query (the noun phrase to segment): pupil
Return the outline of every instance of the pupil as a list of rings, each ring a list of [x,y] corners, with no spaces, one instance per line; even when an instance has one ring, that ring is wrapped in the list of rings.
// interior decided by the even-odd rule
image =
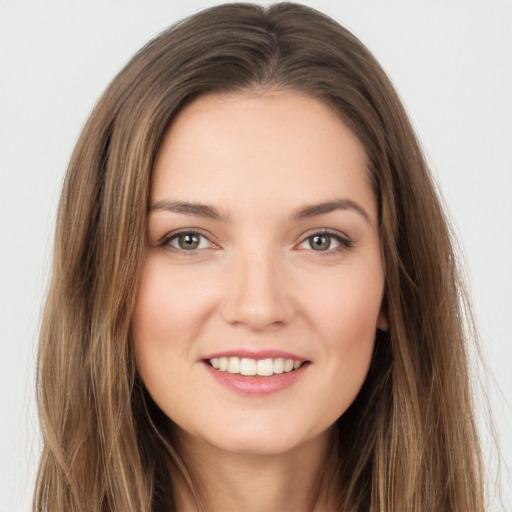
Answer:
[[[198,247],[199,243],[199,236],[194,234],[184,234],[186,235],[181,235],[179,238],[179,244],[182,249],[191,250],[195,249]]]
[[[310,237],[310,243],[313,249],[316,250],[324,250],[329,249],[330,245],[330,237],[321,235],[317,235]]]

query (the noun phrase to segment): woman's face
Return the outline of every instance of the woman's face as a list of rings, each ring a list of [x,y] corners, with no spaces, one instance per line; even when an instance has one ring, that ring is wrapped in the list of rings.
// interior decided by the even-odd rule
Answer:
[[[280,453],[322,436],[353,402],[365,378],[371,360],[376,328],[387,328],[381,309],[384,281],[379,240],[377,202],[368,180],[364,149],[356,138],[329,108],[318,100],[289,92],[258,94],[213,95],[201,97],[185,108],[174,121],[161,146],[154,170],[148,226],[148,251],[132,324],[137,369],[154,401],[174,421],[189,441],[205,442],[225,451],[251,453]]]

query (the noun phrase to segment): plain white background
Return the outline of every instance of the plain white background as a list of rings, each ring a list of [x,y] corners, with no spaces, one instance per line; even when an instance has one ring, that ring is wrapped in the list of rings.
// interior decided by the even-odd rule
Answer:
[[[33,385],[36,341],[50,265],[53,227],[60,187],[71,150],[85,120],[100,93],[131,55],[166,26],[217,1],[111,0],[0,0],[0,467],[0,512],[29,511],[39,449],[39,441]],[[494,499],[490,511],[512,510],[512,410],[512,343],[509,326],[512,315],[512,0],[373,0],[320,0],[303,2],[329,14],[353,31],[373,52],[389,74],[404,101],[441,188],[465,254],[484,353],[492,379],[486,383],[500,440],[502,505]],[[482,412],[478,414],[490,477],[495,477],[499,457],[492,447]]]

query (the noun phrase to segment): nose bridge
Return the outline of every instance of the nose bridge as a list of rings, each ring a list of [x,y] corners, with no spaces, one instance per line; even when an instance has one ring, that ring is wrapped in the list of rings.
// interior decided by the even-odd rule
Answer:
[[[259,330],[284,324],[289,320],[293,311],[293,307],[289,291],[286,286],[285,266],[281,255],[271,248],[253,247],[248,246],[235,252],[228,270],[228,274],[224,308],[224,314],[227,321],[234,324],[242,324],[252,329]]]

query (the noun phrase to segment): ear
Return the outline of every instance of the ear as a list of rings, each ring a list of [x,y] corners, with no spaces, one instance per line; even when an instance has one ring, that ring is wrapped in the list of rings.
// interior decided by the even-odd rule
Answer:
[[[388,318],[387,309],[383,306],[381,310],[377,319],[377,323],[376,325],[377,329],[379,329],[386,332],[389,330],[389,322]]]

